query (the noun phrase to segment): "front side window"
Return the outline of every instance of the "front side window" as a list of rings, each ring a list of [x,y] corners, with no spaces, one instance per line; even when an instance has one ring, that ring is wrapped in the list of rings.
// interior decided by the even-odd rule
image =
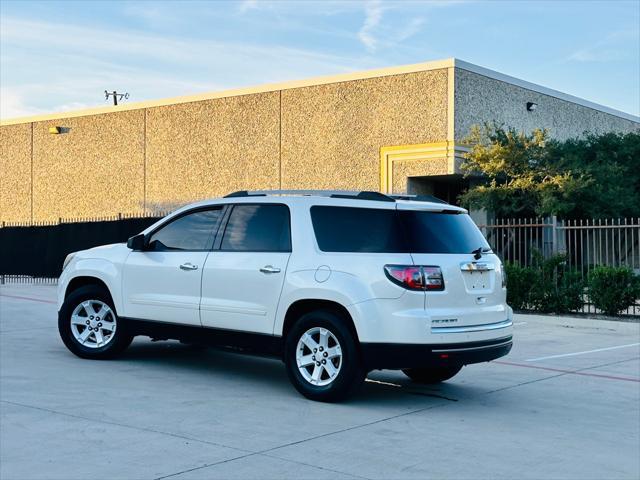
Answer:
[[[289,208],[284,205],[266,204],[255,205],[247,204],[240,204],[234,206],[224,233],[221,245],[221,250],[228,251],[250,251],[287,252],[291,251],[290,226]]]
[[[213,236],[217,229],[222,217],[222,207],[219,207],[211,209],[198,211],[184,215],[162,227],[149,238],[148,250],[157,251],[198,251],[210,249]]]

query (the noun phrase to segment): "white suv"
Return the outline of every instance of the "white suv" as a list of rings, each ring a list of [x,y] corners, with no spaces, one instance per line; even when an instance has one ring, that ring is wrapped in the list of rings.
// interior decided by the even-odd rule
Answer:
[[[512,345],[512,310],[506,304],[505,276],[502,266],[465,210],[428,197],[393,196],[372,192],[274,191],[266,192],[240,192],[182,207],[124,243],[102,246],[68,255],[58,284],[59,332],[67,348],[82,358],[107,359],[123,351],[136,335],[216,346],[279,357],[284,361],[291,382],[305,397],[329,402],[342,399],[362,383],[368,371],[376,369],[402,369],[413,381],[430,383],[448,380],[467,364],[493,360],[509,353]]]

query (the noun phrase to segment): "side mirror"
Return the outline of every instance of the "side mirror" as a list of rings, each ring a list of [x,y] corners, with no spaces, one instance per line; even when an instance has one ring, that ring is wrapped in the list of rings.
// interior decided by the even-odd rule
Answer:
[[[146,240],[145,235],[142,233],[129,238],[127,242],[127,247],[135,251],[143,251],[146,246]]]

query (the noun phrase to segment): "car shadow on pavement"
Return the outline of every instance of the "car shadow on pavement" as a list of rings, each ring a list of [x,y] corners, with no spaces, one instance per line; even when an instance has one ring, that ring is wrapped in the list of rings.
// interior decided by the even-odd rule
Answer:
[[[219,380],[249,382],[261,388],[267,388],[285,395],[299,395],[289,382],[283,362],[278,359],[242,354],[221,349],[187,345],[174,341],[164,341],[154,342],[138,340],[120,356],[119,360],[141,365],[146,364],[152,366],[162,364],[164,368],[168,367],[182,369],[188,374],[212,376]],[[398,396],[410,396],[415,399],[422,397],[426,400],[457,402],[481,391],[470,385],[457,385],[453,382],[436,385],[423,385],[412,382],[401,373],[393,371],[374,371],[369,374],[362,389],[346,402],[350,404],[365,403],[369,405],[373,403],[382,405],[386,402],[395,403],[392,399],[398,400]]]

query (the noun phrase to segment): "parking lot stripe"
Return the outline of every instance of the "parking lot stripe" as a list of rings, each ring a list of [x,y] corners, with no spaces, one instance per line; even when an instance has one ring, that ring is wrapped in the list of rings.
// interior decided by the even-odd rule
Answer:
[[[615,380],[633,382],[640,383],[640,379],[627,377],[623,377],[603,374],[589,373],[578,370],[569,370],[547,367],[523,364],[518,363],[494,360],[493,363],[511,366],[543,370],[576,375],[594,377]],[[635,360],[639,358],[629,359],[631,360]],[[590,367],[592,368],[598,368],[597,367]]]
[[[38,302],[53,304],[54,304],[58,303],[55,301],[43,299],[34,298],[21,296],[12,295],[4,294],[0,294],[0,296],[9,298],[26,300]]]
[[[561,354],[542,357],[535,358],[525,360],[528,362],[532,362],[551,359],[574,356],[597,352],[606,351],[624,348],[627,348],[640,345],[640,342],[629,344],[616,346],[597,349],[565,354]]]

